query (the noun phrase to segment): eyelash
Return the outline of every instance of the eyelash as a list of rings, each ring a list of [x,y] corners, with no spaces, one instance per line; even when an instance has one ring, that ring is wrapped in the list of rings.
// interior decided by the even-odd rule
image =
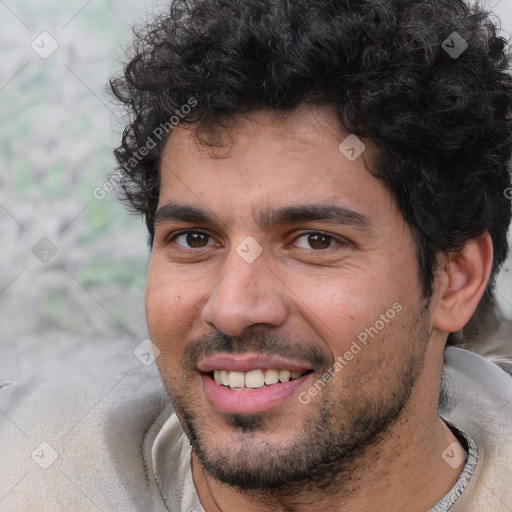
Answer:
[[[349,241],[340,237],[335,236],[329,233],[317,230],[312,230],[303,232],[297,235],[290,243],[293,243],[302,238],[313,235],[319,235],[331,239],[331,243],[336,241],[336,244],[325,249],[311,249],[297,248],[297,249],[308,252],[312,252],[317,254],[321,254],[328,250],[333,248],[338,245],[343,246],[349,245]],[[165,240],[165,245],[173,244],[176,251],[188,254],[200,251],[213,246],[206,246],[203,248],[185,248],[174,241],[181,236],[194,233],[204,235],[210,238],[210,240],[214,240],[213,236],[204,231],[198,230],[189,230],[181,231],[173,234]],[[287,247],[291,244],[287,244],[286,247]]]

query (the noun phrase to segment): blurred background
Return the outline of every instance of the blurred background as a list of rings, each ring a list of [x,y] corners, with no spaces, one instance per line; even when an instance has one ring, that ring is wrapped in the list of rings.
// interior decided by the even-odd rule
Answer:
[[[140,219],[130,217],[116,199],[116,192],[104,186],[107,175],[113,168],[112,150],[118,144],[122,127],[105,88],[109,78],[121,68],[125,47],[131,42],[131,26],[165,5],[147,0],[57,0],[42,2],[30,0],[0,0],[0,114],[0,228],[2,249],[0,253],[0,346],[9,351],[9,363],[2,365],[0,352],[0,377],[6,380],[30,371],[35,362],[44,366],[48,354],[58,354],[59,358],[70,357],[77,345],[97,343],[107,352],[116,353],[121,343],[127,355],[147,336],[143,307],[143,289],[148,256],[144,227]],[[501,17],[506,38],[512,29],[512,0],[486,2]],[[512,288],[507,273],[511,267],[510,259],[500,277],[500,299],[502,306],[512,311]]]
[[[33,346],[29,339],[35,339],[38,353],[50,345],[61,345],[62,350],[80,341],[124,339],[128,345],[146,338],[143,309],[143,290],[148,253],[142,221],[129,216],[116,200],[116,192],[102,190],[108,173],[113,169],[112,149],[118,144],[122,127],[113,114],[113,105],[106,91],[109,78],[120,69],[124,49],[131,42],[131,26],[156,10],[158,5],[149,1],[58,0],[43,2],[6,0],[0,2],[1,65],[0,74],[0,226],[3,251],[0,255],[0,342],[12,346]]]

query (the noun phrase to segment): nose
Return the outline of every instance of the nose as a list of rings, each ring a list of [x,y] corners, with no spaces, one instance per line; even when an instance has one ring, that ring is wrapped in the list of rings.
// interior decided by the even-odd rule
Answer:
[[[284,285],[276,278],[275,273],[271,270],[263,252],[256,260],[248,263],[234,249],[226,259],[222,269],[222,275],[208,297],[202,311],[202,317],[203,321],[223,333],[230,336],[238,336],[246,329],[256,325],[270,327],[279,327],[285,323],[288,313],[288,309],[285,302],[284,291]]]

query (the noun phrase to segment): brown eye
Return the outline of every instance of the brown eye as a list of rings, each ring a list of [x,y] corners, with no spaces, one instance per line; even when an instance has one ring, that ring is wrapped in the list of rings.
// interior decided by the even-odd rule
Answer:
[[[333,245],[335,245],[335,240],[332,236],[320,233],[307,233],[297,237],[295,245],[298,247],[305,249],[322,250],[327,249]]]
[[[324,249],[328,248],[331,244],[332,241],[332,237],[316,234],[318,235],[309,235],[308,237],[308,241],[310,245],[313,249]]]
[[[210,245],[213,241],[210,235],[202,232],[194,231],[188,231],[175,236],[172,240],[179,246],[191,249],[197,249],[206,247]]]

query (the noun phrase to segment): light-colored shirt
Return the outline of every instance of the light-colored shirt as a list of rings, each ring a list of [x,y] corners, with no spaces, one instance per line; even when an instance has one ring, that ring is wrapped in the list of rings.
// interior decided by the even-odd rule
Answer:
[[[29,378],[20,370],[21,379],[0,388],[0,512],[56,512],[60,511],[93,512],[203,512],[192,480],[189,443],[178,422],[154,366],[145,366],[133,357],[120,357],[113,346],[99,354],[84,348],[83,354],[69,356],[65,364],[56,361],[53,370]],[[447,348],[444,383],[448,400],[440,414],[467,446],[468,456],[460,476],[453,488],[430,512],[512,512],[512,378],[498,367],[480,356],[461,349]],[[13,381],[12,375],[0,375],[4,381]]]

